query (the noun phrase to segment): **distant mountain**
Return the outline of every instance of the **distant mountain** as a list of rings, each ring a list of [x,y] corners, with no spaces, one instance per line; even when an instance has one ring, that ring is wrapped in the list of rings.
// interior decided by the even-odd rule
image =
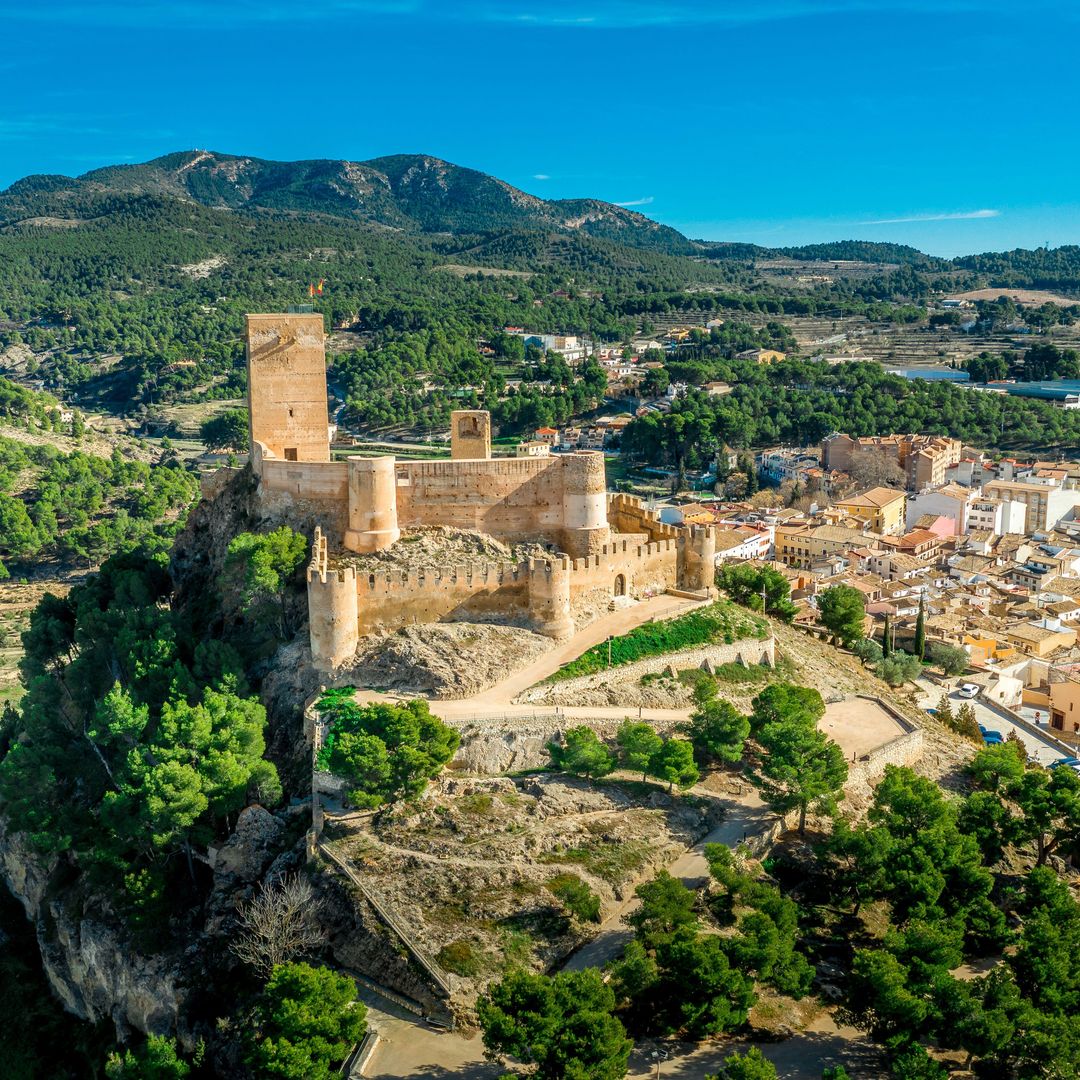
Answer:
[[[698,247],[674,229],[659,224],[635,211],[593,199],[541,200],[489,175],[424,155],[397,155],[360,162],[329,160],[283,162],[197,150],[170,154],[142,164],[104,167],[75,178],[51,175],[27,176],[0,194],[0,222],[7,224],[42,215],[77,217],[101,198],[120,195],[144,195],[182,199],[208,206],[247,211],[285,211],[347,218],[402,231],[451,234],[519,230],[583,233],[631,246],[679,254],[692,254]]]
[[[777,249],[774,254],[798,260],[817,261],[849,261],[879,263],[896,263],[928,268],[932,265],[943,267],[947,265],[947,261],[930,256],[909,245],[884,242],[845,240]]]

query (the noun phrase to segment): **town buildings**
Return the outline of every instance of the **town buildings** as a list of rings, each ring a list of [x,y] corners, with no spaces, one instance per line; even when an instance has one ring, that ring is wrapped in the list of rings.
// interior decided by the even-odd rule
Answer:
[[[963,452],[961,440],[942,437],[911,434],[868,437],[855,437],[837,432],[825,438],[821,443],[822,463],[824,467],[849,472],[861,456],[878,457],[884,462],[893,462],[903,471],[908,490],[917,492],[929,487],[939,486],[945,482],[947,470],[960,462]]]
[[[905,511],[905,494],[895,489],[882,487],[874,487],[857,495],[836,500],[835,509],[845,515],[864,523],[869,530],[884,535],[899,535],[904,531]]]

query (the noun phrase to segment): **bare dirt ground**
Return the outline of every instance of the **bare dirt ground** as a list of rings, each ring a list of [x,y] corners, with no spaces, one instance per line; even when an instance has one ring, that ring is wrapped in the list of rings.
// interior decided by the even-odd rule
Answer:
[[[828,704],[825,715],[818,725],[821,730],[841,746],[849,756],[859,757],[903,734],[904,730],[891,715],[877,703],[861,698],[855,698]]]
[[[434,269],[448,272],[461,277],[472,274],[480,273],[486,276],[528,279],[534,276],[533,272],[527,271],[481,266],[473,266],[461,264],[439,264]]]
[[[197,435],[201,424],[206,420],[216,416],[229,409],[242,409],[247,406],[243,398],[236,398],[193,403],[184,403],[167,405],[160,408],[161,415],[176,427],[184,435],[193,436]]]
[[[180,271],[195,281],[207,278],[215,270],[227,264],[227,259],[221,255],[215,255],[196,263],[180,266]]]
[[[1051,303],[1061,306],[1069,306],[1080,303],[1080,297],[1068,297],[1051,291],[1019,288],[1002,288],[986,288],[955,294],[955,298],[971,300],[995,300],[1002,296],[1008,296],[1018,304],[1040,306],[1046,303]]]
[[[373,818],[330,818],[326,837],[337,855],[349,861],[379,898],[409,927],[421,949],[459,980],[454,986],[468,999],[513,962],[545,971],[594,934],[591,925],[569,918],[549,887],[558,879],[582,881],[600,897],[604,911],[615,910],[654,869],[671,864],[693,842],[708,833],[723,812],[720,800],[708,796],[668,794],[661,785],[610,779],[599,784],[564,776],[543,775],[520,778],[444,778],[427,790],[417,806],[396,809]]]
[[[335,565],[349,564],[366,573],[381,569],[398,569],[407,570],[430,569],[446,570],[455,567],[474,567],[546,557],[551,553],[541,543],[507,545],[480,531],[436,526],[408,530],[396,543],[383,551],[362,555],[336,553],[333,557]]]
[[[365,639],[352,664],[340,673],[340,679],[348,683],[406,694],[430,695],[441,699],[473,697],[496,683],[516,666],[530,663],[553,647],[553,640],[517,627],[462,622],[430,624],[406,627],[385,637]]]
[[[68,435],[62,433],[31,430],[18,426],[0,423],[0,436],[30,445],[54,447],[66,453],[78,450],[101,457],[110,457],[114,449],[120,448],[125,457],[150,462],[158,457],[158,449],[137,438],[112,433],[88,426],[83,436],[77,440]]]

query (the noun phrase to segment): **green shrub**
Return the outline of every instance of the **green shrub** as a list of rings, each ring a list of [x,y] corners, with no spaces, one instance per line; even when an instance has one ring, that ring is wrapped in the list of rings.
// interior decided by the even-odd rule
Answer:
[[[891,686],[899,686],[909,680],[916,678],[922,670],[922,665],[918,658],[908,653],[895,653],[886,658],[881,659],[875,667],[876,675]]]
[[[548,881],[546,887],[563,905],[569,913],[582,921],[600,922],[601,902],[599,896],[577,875],[570,873],[563,873]]]
[[[472,943],[464,940],[457,940],[442,947],[436,955],[436,961],[445,971],[466,978],[473,978],[481,974],[484,969],[483,956]]]
[[[853,648],[854,655],[865,663],[871,663],[875,664],[879,662],[883,659],[883,651],[880,645],[871,638],[865,637],[856,642]]]
[[[360,808],[375,808],[394,798],[416,798],[452,757],[459,746],[459,734],[431,713],[425,701],[415,700],[403,705],[377,704],[360,707],[353,698],[354,689],[327,692],[316,707],[328,718],[329,733],[317,757],[317,766],[347,780],[350,786],[349,799]]]
[[[731,662],[716,666],[714,676],[717,681],[738,684],[757,684],[767,680],[771,673],[769,668],[761,665],[753,665],[748,667],[735,662]]]
[[[728,601],[721,601],[669,620],[647,623],[621,636],[593,647],[549,677],[549,683],[596,673],[606,669],[610,663],[613,667],[632,663],[645,658],[677,652],[712,643],[728,643],[748,637],[761,639],[768,635],[768,627],[764,620]]]
[[[965,649],[935,642],[930,644],[929,651],[929,658],[932,663],[940,667],[946,676],[954,676],[962,674],[967,668],[971,661]]]

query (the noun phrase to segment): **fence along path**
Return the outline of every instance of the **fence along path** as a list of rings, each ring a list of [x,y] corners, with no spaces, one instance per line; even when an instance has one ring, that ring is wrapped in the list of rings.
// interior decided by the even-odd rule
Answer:
[[[452,991],[447,975],[436,962],[427,956],[398,918],[391,913],[385,905],[365,884],[359,875],[319,839],[317,845],[319,852],[338,868],[358,889],[380,918],[398,937],[411,955],[435,984],[449,997]]]

